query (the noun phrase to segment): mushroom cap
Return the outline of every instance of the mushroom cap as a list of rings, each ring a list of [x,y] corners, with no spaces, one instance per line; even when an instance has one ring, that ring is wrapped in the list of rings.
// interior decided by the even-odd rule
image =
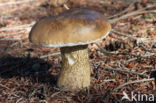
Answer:
[[[101,13],[92,10],[84,9],[70,9],[57,16],[46,17],[35,24],[32,28],[30,32],[29,37],[30,42],[47,47],[65,47],[69,46],[86,45],[90,43],[96,42],[105,38],[111,29],[111,25],[110,24]]]

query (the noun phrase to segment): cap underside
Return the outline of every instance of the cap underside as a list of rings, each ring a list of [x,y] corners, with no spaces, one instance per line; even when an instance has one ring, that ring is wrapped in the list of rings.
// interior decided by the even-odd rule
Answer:
[[[108,37],[109,31],[107,34],[100,38],[95,40],[83,42],[71,43],[65,43],[51,44],[47,44],[37,43],[33,43],[36,45],[40,45],[44,47],[69,47],[81,45],[88,45],[88,44],[97,42],[104,39],[104,37],[105,39],[107,35]]]

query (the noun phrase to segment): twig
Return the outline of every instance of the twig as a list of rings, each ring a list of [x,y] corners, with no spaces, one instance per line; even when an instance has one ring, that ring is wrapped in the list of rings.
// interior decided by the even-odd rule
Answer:
[[[133,36],[132,36],[129,34],[120,32],[113,29],[112,28],[111,32],[115,32],[114,33],[119,35],[122,36],[123,36],[136,40],[137,44],[140,43],[146,43],[150,40],[151,40],[153,39],[145,38],[140,38]]]
[[[118,18],[112,19],[109,20],[109,21],[111,24],[116,22],[122,19],[124,19],[130,16],[135,15],[146,13],[156,13],[156,10],[152,10],[144,11],[137,10],[137,11],[132,12],[122,16]]]
[[[143,50],[151,53],[156,53],[156,51],[155,51],[148,49],[147,49],[141,45],[139,45]]]
[[[41,103],[50,103],[46,100],[40,100]]]
[[[1,41],[6,41],[4,40],[13,41],[19,41],[23,39],[19,38],[3,38],[1,39],[0,40]]]
[[[116,80],[114,79],[104,79],[106,80],[102,80],[102,82],[116,82]]]
[[[54,53],[53,53],[41,56],[40,58],[45,58],[50,56],[54,56],[62,54],[60,52],[56,52]]]
[[[132,1],[132,3],[130,3],[130,5],[124,10],[112,16],[108,17],[108,19],[121,15],[124,13],[126,13],[133,5],[136,1]]]
[[[19,31],[21,32],[11,33],[6,34],[8,33],[1,33],[1,36],[0,37],[4,37],[8,36],[19,35],[24,33],[24,31]]]
[[[65,4],[63,4],[63,7],[67,10],[71,9]]]
[[[1,84],[0,83],[0,87],[4,88],[9,90],[12,94],[13,95],[17,97],[20,97],[14,93],[13,93],[11,89]]]
[[[107,51],[103,48],[97,43],[96,44],[100,50],[104,55],[110,55],[115,53],[109,52]]]
[[[23,99],[24,98],[20,98],[15,102],[17,103],[21,103],[21,102]]]
[[[147,9],[151,8],[156,7],[156,4],[152,5],[149,5],[146,7],[142,9]]]
[[[133,56],[139,58],[150,58],[152,56],[156,55],[155,53],[145,54],[147,55],[143,54],[145,55],[138,55],[132,54],[125,52],[121,53],[119,53],[117,54],[128,55]]]
[[[135,40],[139,39],[138,38],[133,36],[131,36],[128,34],[117,31],[113,29],[110,31],[113,32],[119,35],[123,36],[134,39]]]
[[[23,0],[21,1],[13,1],[2,3],[0,5],[1,6],[13,5],[17,4],[21,4],[27,2],[36,1],[38,0]]]
[[[126,63],[128,63],[134,61],[138,59],[137,57],[133,58],[132,58],[126,61]]]
[[[53,93],[50,97],[52,98],[57,96],[57,95],[61,93],[61,91],[60,91]]]
[[[128,82],[118,86],[117,88],[113,89],[113,92],[118,90],[127,85],[136,83],[147,82],[154,81],[156,79],[153,78],[149,78],[151,79],[145,79],[132,81]]]
[[[133,60],[140,58],[150,58],[152,56],[156,55],[156,52],[149,51],[152,53],[148,54],[144,55],[146,54],[143,55],[138,55],[132,54],[125,52],[119,52],[117,51],[113,52],[109,52],[107,51],[98,44],[96,42],[96,44],[102,53],[107,56],[110,55],[127,55],[135,57],[137,57]]]
[[[1,84],[0,83],[0,87],[1,87],[5,88],[9,90],[11,89],[7,87]]]
[[[27,27],[31,26],[35,24],[35,22],[32,22],[32,23],[18,26],[10,27],[1,28],[0,31],[1,32],[14,30],[18,30],[25,29],[29,31],[30,31],[30,28]]]
[[[106,67],[101,67],[104,69],[116,71],[121,72],[134,74],[145,78],[147,78],[149,77],[145,74],[132,71],[125,70],[121,69],[113,68],[105,66]]]
[[[122,15],[122,14],[127,12],[133,5],[135,2],[139,2],[137,0],[135,1],[133,1],[125,10],[118,13],[112,16],[108,17],[109,19],[114,17]],[[146,7],[141,9],[141,10],[137,10],[140,11],[142,10],[145,9],[143,10],[151,8],[156,7],[156,5],[150,5]]]

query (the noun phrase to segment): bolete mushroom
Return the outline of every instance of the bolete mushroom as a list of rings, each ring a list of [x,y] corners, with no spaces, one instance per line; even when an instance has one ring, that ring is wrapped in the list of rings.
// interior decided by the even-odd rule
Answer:
[[[97,42],[98,41],[103,39],[108,35],[110,30],[111,30],[111,26],[110,24],[101,13],[92,10],[86,9],[80,9],[76,8],[78,9],[72,9],[68,10],[57,16],[48,17],[41,20],[34,25],[29,35],[29,39],[32,43],[46,47],[60,47],[61,54],[62,58],[62,69],[61,69],[59,77],[58,76],[57,86],[61,88],[64,87],[68,87],[72,90],[76,90],[86,88],[84,87],[89,87],[90,83],[90,67],[89,63],[88,50],[87,48],[89,43]]]

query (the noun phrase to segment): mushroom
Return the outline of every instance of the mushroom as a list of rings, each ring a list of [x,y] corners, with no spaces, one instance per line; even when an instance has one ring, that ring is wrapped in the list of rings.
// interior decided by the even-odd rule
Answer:
[[[88,48],[88,44],[96,42],[103,39],[108,35],[110,30],[111,30],[111,26],[110,24],[101,13],[92,10],[86,9],[81,9],[75,8],[77,9],[72,9],[68,10],[57,16],[47,17],[43,19],[38,22],[33,26],[29,35],[29,39],[32,43],[43,46],[44,47],[60,47],[61,54],[62,60],[62,68],[59,75],[57,82],[57,86],[61,88],[70,88],[70,90],[75,90],[82,89],[90,86],[90,69],[88,51],[87,46]]]

